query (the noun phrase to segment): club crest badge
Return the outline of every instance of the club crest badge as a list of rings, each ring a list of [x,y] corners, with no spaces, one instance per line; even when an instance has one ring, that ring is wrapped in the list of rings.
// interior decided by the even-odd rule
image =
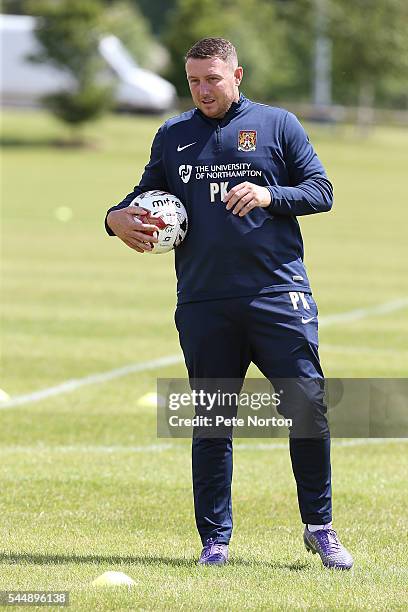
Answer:
[[[242,151],[247,152],[254,151],[256,150],[257,134],[256,130],[240,130],[238,134],[238,151]]]

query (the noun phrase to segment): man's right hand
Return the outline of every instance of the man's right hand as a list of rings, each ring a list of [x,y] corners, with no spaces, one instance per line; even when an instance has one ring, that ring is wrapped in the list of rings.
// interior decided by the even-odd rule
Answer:
[[[135,206],[128,206],[128,207],[112,211],[108,214],[107,223],[116,236],[122,240],[127,246],[141,253],[152,250],[152,243],[158,243],[157,238],[151,234],[159,229],[156,225],[146,224],[139,218],[149,213],[145,209]]]

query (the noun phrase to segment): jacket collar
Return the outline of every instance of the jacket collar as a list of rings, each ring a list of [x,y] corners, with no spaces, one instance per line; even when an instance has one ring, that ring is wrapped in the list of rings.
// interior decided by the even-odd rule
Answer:
[[[225,116],[220,119],[212,118],[207,117],[200,109],[196,108],[196,113],[204,119],[214,125],[218,125],[219,124],[223,125],[227,124],[232,117],[238,114],[247,106],[249,102],[247,98],[241,93],[238,101],[232,103],[230,107]]]

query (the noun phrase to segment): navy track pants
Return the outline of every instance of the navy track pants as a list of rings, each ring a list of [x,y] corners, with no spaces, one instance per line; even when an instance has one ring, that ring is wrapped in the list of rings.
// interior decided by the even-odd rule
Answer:
[[[303,378],[323,382],[323,375],[318,354],[318,336],[317,307],[311,295],[297,292],[281,293],[180,304],[176,308],[175,319],[189,377],[211,379],[223,378],[244,380],[249,365],[252,361],[267,379]],[[300,437],[292,430],[289,437],[290,455],[297,488],[300,513],[303,523],[322,524],[332,521],[330,446],[330,437],[321,383],[309,389],[308,406],[313,408],[307,418],[312,421],[317,437]],[[209,537],[228,544],[232,531],[231,481],[233,469],[232,436],[225,438],[192,438],[192,457],[193,488],[196,524],[203,544]],[[296,415],[296,406],[289,406],[290,416]]]

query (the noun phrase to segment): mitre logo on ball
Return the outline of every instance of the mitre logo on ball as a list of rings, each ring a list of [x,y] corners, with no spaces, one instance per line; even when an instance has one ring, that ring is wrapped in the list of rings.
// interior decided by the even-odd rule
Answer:
[[[153,233],[158,239],[158,243],[150,243],[153,250],[145,252],[156,254],[166,253],[178,246],[184,239],[186,235],[188,227],[188,220],[187,213],[183,204],[177,197],[167,192],[157,190],[153,190],[140,194],[131,202],[129,206],[136,206],[147,210],[149,214],[138,217],[144,223],[158,226],[159,231]]]

